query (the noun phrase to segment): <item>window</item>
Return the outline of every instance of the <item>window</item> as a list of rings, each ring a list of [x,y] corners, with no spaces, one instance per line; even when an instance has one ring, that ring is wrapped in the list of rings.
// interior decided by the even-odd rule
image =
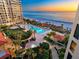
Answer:
[[[72,59],[72,56],[69,52],[67,58],[68,59]]]
[[[70,47],[70,51],[71,49],[72,53],[74,52],[77,45],[76,42],[72,41]]]
[[[74,35],[75,38],[79,40],[79,24],[77,24],[76,29]]]

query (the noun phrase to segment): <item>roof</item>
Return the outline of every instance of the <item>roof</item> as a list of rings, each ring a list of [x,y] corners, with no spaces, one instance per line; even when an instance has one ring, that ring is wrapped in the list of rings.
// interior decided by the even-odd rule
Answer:
[[[2,50],[4,51],[0,51],[0,59],[4,59],[9,56],[10,56],[10,53],[8,51]]]
[[[7,42],[2,32],[0,32],[0,45],[2,45],[6,43]]]
[[[54,37],[55,39],[60,41],[64,40],[64,36],[58,34],[54,35]]]

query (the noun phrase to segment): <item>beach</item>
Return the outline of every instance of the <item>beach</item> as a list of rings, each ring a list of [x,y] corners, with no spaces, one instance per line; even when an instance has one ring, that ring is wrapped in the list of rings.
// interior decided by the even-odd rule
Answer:
[[[72,27],[72,26],[75,16],[75,12],[65,13],[67,12],[26,12],[22,15],[24,15],[24,18],[26,18],[34,20],[39,22],[53,24],[58,26],[62,26],[60,25],[63,24],[65,29],[69,28],[70,30]]]

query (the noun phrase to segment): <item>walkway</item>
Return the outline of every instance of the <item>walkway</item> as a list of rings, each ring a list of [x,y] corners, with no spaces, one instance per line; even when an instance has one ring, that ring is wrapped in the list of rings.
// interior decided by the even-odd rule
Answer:
[[[57,52],[53,46],[51,50],[52,52],[52,59],[59,59],[59,57],[57,53]]]
[[[56,45],[52,45],[48,42],[46,41],[50,46],[50,47],[52,54],[52,59],[59,59],[58,53],[57,52],[55,48],[56,47],[57,47]],[[59,48],[60,47],[58,47],[58,48]]]
[[[33,44],[38,46],[38,44],[43,42],[44,40],[43,39],[44,35],[38,34],[37,33],[35,34],[36,40],[37,41],[32,41],[27,43],[26,46],[26,48],[32,48],[32,46]],[[29,40],[29,39],[28,38],[28,40]]]

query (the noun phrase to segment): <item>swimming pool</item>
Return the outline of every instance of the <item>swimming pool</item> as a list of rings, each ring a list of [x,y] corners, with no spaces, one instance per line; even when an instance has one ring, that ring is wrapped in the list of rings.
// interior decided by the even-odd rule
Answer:
[[[37,32],[35,33],[42,34],[44,33],[48,31],[46,30],[41,28],[33,25],[28,25],[28,28],[31,30],[33,30]]]

